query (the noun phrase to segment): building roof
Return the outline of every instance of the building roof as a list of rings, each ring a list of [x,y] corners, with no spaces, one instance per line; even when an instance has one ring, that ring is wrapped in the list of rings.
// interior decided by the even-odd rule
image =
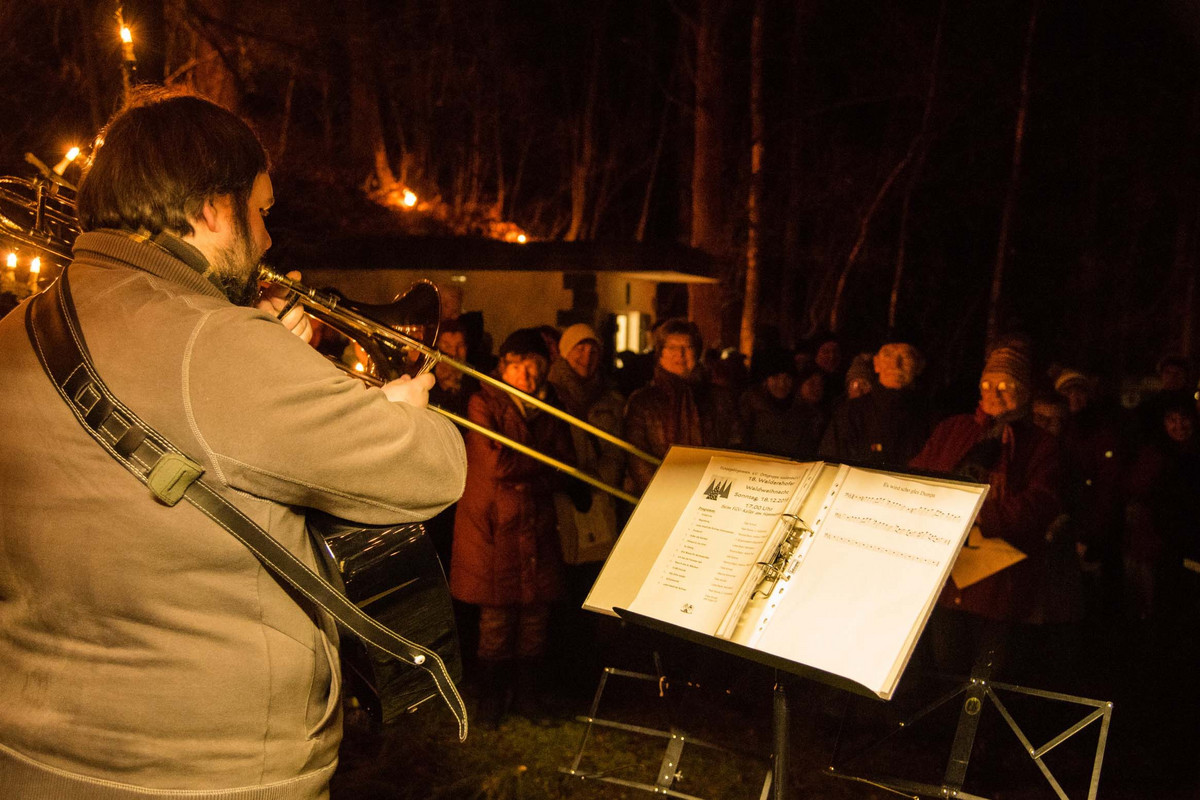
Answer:
[[[665,282],[714,283],[718,273],[716,261],[699,250],[672,243],[594,242],[531,242],[523,245],[484,238],[440,237],[358,236],[329,239],[288,236],[271,250],[269,260],[273,265],[286,269],[347,269],[481,271],[546,271],[635,274],[642,278]]]

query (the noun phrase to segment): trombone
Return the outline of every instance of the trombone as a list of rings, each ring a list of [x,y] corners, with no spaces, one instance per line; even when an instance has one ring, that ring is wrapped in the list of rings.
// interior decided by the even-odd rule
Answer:
[[[394,365],[421,355],[425,360],[417,371],[428,371],[439,361],[532,405],[657,467],[660,459],[611,434],[446,355],[433,347],[441,314],[437,288],[427,280],[419,282],[393,304],[374,306],[350,303],[332,293],[320,292],[260,265],[259,280],[285,287],[312,315],[357,342],[366,351],[378,374],[372,375],[345,369],[364,382],[379,385],[405,372]],[[61,269],[72,261],[71,244],[78,233],[74,187],[29,153],[25,158],[40,174],[33,180],[0,175],[0,241],[42,254]],[[639,499],[572,466],[432,404],[428,408],[448,418],[459,426],[476,432],[634,505]]]
[[[26,153],[26,161],[36,167],[39,175],[32,178],[0,176],[0,241],[45,258],[61,269],[72,259],[71,244],[78,232],[76,218],[75,187],[52,170],[31,154]]]
[[[375,367],[376,375],[343,369],[360,379],[377,386],[404,373],[395,364],[414,361],[414,357],[425,358],[414,370],[421,374],[440,362],[503,391],[521,402],[534,406],[657,467],[661,460],[629,443],[536,397],[523,392],[496,378],[443,354],[434,347],[440,315],[440,304],[436,287],[428,281],[419,281],[392,304],[374,306],[351,303],[332,293],[319,291],[261,265],[258,279],[284,288],[315,317],[357,342],[367,353]],[[430,409],[463,427],[474,431],[632,504],[637,504],[638,498],[572,466],[437,406],[429,405]]]

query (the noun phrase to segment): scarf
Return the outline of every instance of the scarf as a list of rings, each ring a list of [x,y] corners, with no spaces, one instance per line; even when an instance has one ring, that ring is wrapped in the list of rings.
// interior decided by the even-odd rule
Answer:
[[[705,445],[699,409],[696,403],[691,382],[666,371],[660,366],[656,366],[652,383],[662,393],[663,401],[661,409],[664,413],[662,419],[665,441],[670,444],[701,446]]]
[[[589,410],[605,391],[605,383],[599,371],[589,378],[583,378],[563,359],[556,359],[549,369],[548,380],[555,388],[565,410],[573,416],[586,420]]]
[[[955,467],[954,472],[975,482],[989,484],[991,488],[989,499],[1002,500],[1006,492],[1007,470],[1012,460],[1015,440],[1012,425],[1021,415],[1005,415],[994,418],[988,416],[978,407],[975,413],[976,422],[985,428],[982,437],[972,446]]]

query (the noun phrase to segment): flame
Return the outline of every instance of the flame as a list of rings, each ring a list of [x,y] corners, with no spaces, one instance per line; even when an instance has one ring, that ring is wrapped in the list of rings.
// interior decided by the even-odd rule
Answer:
[[[417,195],[406,187],[403,191],[403,205],[409,208],[414,207],[418,201]]]
[[[122,26],[120,30],[120,37],[123,43],[128,44],[132,44],[132,36],[131,29],[127,26]]]
[[[41,262],[40,257],[34,257],[30,263],[30,275],[38,274],[40,271]]]
[[[500,223],[493,228],[495,238],[502,238],[503,241],[510,243],[526,244],[529,240],[528,235],[513,223]]]
[[[17,256],[15,252],[9,252],[6,258],[6,264],[9,269],[15,269],[17,265]]]

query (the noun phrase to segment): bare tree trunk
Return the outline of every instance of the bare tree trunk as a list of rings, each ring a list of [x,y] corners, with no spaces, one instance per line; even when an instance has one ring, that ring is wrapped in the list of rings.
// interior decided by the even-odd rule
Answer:
[[[747,206],[748,224],[743,305],[738,349],[747,357],[753,356],[757,324],[759,275],[759,242],[761,226],[761,208],[763,193],[762,165],[765,127],[762,103],[764,0],[755,0],[751,25],[751,80],[750,103],[751,127],[751,174]]]
[[[931,60],[928,88],[918,137],[920,141],[914,166],[907,182],[902,203],[896,261],[889,301],[888,322],[889,333],[894,332],[897,324],[900,288],[902,284],[906,265],[908,230],[913,193],[922,173],[929,146],[928,131],[936,94],[938,71],[946,11],[946,0],[941,1]]]
[[[276,151],[275,160],[282,160],[287,148],[290,123],[292,115],[292,108],[296,79],[296,72],[293,67],[290,74],[288,84],[285,92],[284,107]]]
[[[232,10],[231,0],[195,0],[190,3],[184,3],[182,12],[194,34],[191,49],[195,66],[184,79],[186,86],[227,108],[237,109],[241,99],[241,93],[225,43],[219,40],[211,20],[227,20]]]
[[[349,64],[350,123],[348,129],[350,140],[350,167],[367,172],[366,183],[381,191],[390,191],[397,182],[390,163],[384,139],[377,80],[374,72],[375,56],[372,38],[373,30],[368,12],[362,0],[344,0],[345,19],[348,20],[345,46]]]
[[[1197,186],[1200,182],[1200,149],[1193,145],[1187,149],[1187,159],[1178,167],[1183,171],[1179,221],[1176,234],[1172,284],[1182,277],[1183,291],[1180,326],[1180,354],[1190,359],[1195,349],[1196,311],[1197,230],[1200,230],[1200,204],[1197,200]],[[1194,143],[1196,131],[1200,131],[1200,88],[1194,83],[1191,89],[1191,103],[1188,121],[1188,130]]]
[[[727,255],[722,202],[723,188],[722,176],[723,156],[722,96],[724,79],[719,48],[723,0],[699,0],[699,12],[695,27],[696,59],[695,73],[693,166],[691,185],[692,193],[691,246],[718,258]],[[722,304],[720,288],[693,284],[689,288],[689,315],[700,328],[706,342],[720,344],[722,321]]]
[[[81,38],[84,63],[84,74],[86,83],[91,90],[87,93],[92,122],[92,130],[99,130],[112,109],[104,108],[102,101],[103,94],[97,78],[98,72],[97,62],[102,61],[97,56],[97,46],[95,37],[85,33]],[[92,21],[93,15],[81,15],[80,25],[89,25]]]
[[[801,176],[802,118],[799,114],[802,99],[799,56],[803,39],[804,4],[802,0],[795,4],[795,18],[791,33],[789,55],[790,76],[788,89],[789,105],[794,116],[789,126],[786,218],[783,237],[784,267],[778,300],[779,317],[784,342],[792,346],[797,345],[799,308],[795,310],[799,272],[802,261],[800,243],[801,202],[803,195],[803,183]]]
[[[670,103],[664,102],[657,139],[645,190],[638,223],[635,234],[635,241],[640,242],[644,241],[645,233],[648,222],[650,205],[659,166],[664,148],[669,119]]]
[[[721,201],[722,193],[722,165],[723,139],[719,107],[723,79],[718,50],[718,10],[721,0],[700,0],[699,16],[696,27],[696,47],[693,168],[692,181],[692,208],[691,245],[714,255],[723,250]]]
[[[839,329],[840,321],[840,308],[849,276],[865,243],[874,216],[892,185],[911,160],[918,146],[919,140],[915,137],[906,154],[895,166],[878,190],[871,204],[860,220],[859,232],[838,278],[831,306],[829,321],[829,330],[836,333]]]
[[[493,117],[494,125],[493,135],[494,139],[493,143],[496,174],[496,191],[493,205],[494,215],[497,220],[504,220],[505,204],[507,193],[503,146],[504,142],[502,124],[503,114],[497,109]]]
[[[1180,354],[1188,359],[1192,356],[1193,340],[1196,283],[1195,268],[1195,242],[1196,210],[1194,202],[1187,202],[1180,216],[1175,239],[1174,265],[1176,274],[1183,274],[1184,291],[1181,315]]]
[[[989,348],[996,340],[1000,333],[1001,302],[1003,293],[1003,281],[1007,252],[1020,181],[1024,136],[1029,99],[1029,81],[1037,19],[1040,0],[1033,0],[1027,29],[1020,81],[1020,96],[1013,140],[1013,149],[1009,183],[1002,212],[999,236],[989,298],[986,335]]]
[[[601,31],[598,23],[593,31],[592,52],[589,64],[584,106],[576,137],[576,155],[571,174],[571,222],[563,240],[574,241],[587,236],[585,217],[595,158],[594,126],[595,108],[597,99],[601,53]]]

